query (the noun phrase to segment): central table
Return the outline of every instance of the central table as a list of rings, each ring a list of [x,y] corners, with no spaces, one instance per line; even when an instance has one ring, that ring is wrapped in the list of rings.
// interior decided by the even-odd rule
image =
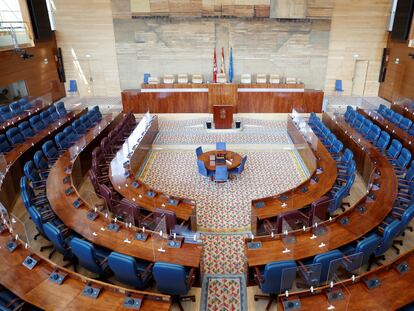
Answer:
[[[215,171],[216,169],[216,165],[226,165],[229,171],[236,168],[241,165],[242,158],[239,154],[231,151],[216,150],[212,150],[212,151],[205,152],[198,157],[198,159],[204,162],[205,166],[208,170]],[[217,161],[216,157],[218,157],[216,156],[222,154],[225,153],[224,161]],[[214,156],[216,160],[214,161],[210,160],[210,156]]]

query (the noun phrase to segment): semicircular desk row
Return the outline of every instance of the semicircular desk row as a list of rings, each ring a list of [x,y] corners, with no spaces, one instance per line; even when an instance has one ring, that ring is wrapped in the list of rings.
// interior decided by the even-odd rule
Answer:
[[[338,248],[358,239],[379,225],[391,210],[398,193],[397,188],[398,182],[392,166],[384,156],[353,129],[339,116],[332,120],[327,114],[323,114],[323,121],[342,142],[346,146],[353,151],[358,170],[367,184],[371,185],[363,198],[343,213],[326,222],[324,234],[315,236],[314,230],[298,231],[294,232],[294,242],[289,243],[280,235],[257,237],[246,239],[245,246],[249,267],[262,266],[273,261],[294,260],[300,260]],[[251,241],[260,241],[259,247],[248,248]]]
[[[0,235],[0,283],[23,300],[41,308],[51,309],[78,310],[87,304],[90,310],[117,309],[131,302],[131,297],[141,301],[141,310],[169,310],[171,305],[171,298],[167,295],[133,290],[105,283],[89,278],[60,266],[50,261],[40,253],[26,247],[26,241],[18,240],[10,234],[7,227],[3,226]],[[70,112],[66,117],[49,126],[32,138],[17,146],[5,156],[8,164],[8,169],[5,174],[0,190],[1,198],[8,198],[6,207],[10,208],[11,204],[15,201],[19,190],[10,187],[8,180],[18,180],[22,175],[22,162],[27,161],[28,155],[32,156],[34,150],[68,124],[70,120],[76,119],[86,111],[86,110]],[[98,299],[87,298],[84,294],[84,290],[92,288],[100,290]],[[34,268],[28,269],[24,264],[28,256],[38,262]],[[10,253],[6,246],[12,240],[18,245],[16,249]],[[104,130],[109,123],[108,116],[107,119],[100,122],[96,127]],[[54,279],[56,274],[64,281],[58,285]],[[90,130],[92,136],[98,131]]]
[[[181,248],[166,248],[163,253],[158,251],[159,244],[166,241],[165,232],[161,240],[158,233],[153,232],[148,235],[148,239],[144,241],[135,239],[136,233],[143,229],[127,225],[119,222],[119,230],[115,231],[109,230],[108,225],[115,220],[101,216],[91,221],[88,217],[88,213],[95,208],[89,204],[88,200],[82,198],[77,188],[83,177],[89,169],[91,164],[89,156],[96,145],[107,133],[101,132],[100,136],[89,132],[83,137],[79,152],[73,160],[72,156],[68,150],[60,156],[51,169],[47,179],[46,190],[49,201],[52,209],[65,225],[82,236],[89,241],[95,244],[117,252],[148,261],[161,261],[179,264],[184,266],[197,268],[199,267],[202,250],[202,246],[197,244],[189,243],[182,243]],[[74,202],[79,200],[83,203],[77,208],[74,207]],[[72,193],[66,194],[67,189],[71,187],[75,188]],[[137,199],[136,203],[140,206],[145,199],[141,200]],[[65,180],[69,175],[71,183]],[[151,207],[159,206],[152,202]],[[112,128],[116,125],[112,123]]]

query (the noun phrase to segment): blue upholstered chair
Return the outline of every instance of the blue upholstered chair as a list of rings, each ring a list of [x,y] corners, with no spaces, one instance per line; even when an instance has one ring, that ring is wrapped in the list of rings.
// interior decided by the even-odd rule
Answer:
[[[57,147],[58,145],[59,150],[65,150],[69,148],[70,147],[70,143],[67,141],[66,136],[62,131],[55,136],[55,140]]]
[[[361,114],[357,113],[356,119],[352,125],[352,127],[358,131],[358,132],[360,131],[362,126],[365,119]]]
[[[348,105],[346,110],[344,114],[344,118],[347,123],[349,120],[349,118],[353,110],[353,107]]]
[[[28,121],[24,121],[20,123],[19,122],[18,128],[19,128],[21,133],[25,138],[29,138],[34,136],[35,134],[35,132],[31,127]]]
[[[28,206],[30,207],[26,208],[31,219],[33,223],[34,223],[38,233],[34,235],[34,240],[37,240],[38,237],[41,236],[47,239],[43,228],[43,224],[46,222],[44,217],[42,217],[41,213],[38,209],[33,206]],[[53,245],[45,245],[47,246],[42,246],[40,249],[41,252],[46,249],[49,249],[54,248]],[[49,255],[49,258],[51,258],[56,250],[53,249]]]
[[[405,170],[411,159],[411,155],[412,156],[409,150],[405,148],[402,148],[400,154],[397,159],[395,159],[391,160],[392,165],[396,167],[395,169],[400,172],[404,170]]]
[[[0,152],[2,153],[8,152],[13,149],[10,143],[7,139],[5,135],[4,134],[0,134]]]
[[[102,113],[100,111],[99,106],[94,106],[91,111],[92,111],[94,116],[93,119],[94,122],[100,122],[98,121],[102,120]],[[134,119],[135,121],[135,116]]]
[[[343,88],[342,84],[342,80],[335,80],[335,92],[339,92],[340,93],[344,91]]]
[[[165,294],[171,295],[173,303],[177,303],[181,310],[183,310],[180,300],[190,299],[195,303],[195,297],[193,296],[179,297],[187,294],[191,287],[195,279],[195,269],[188,270],[184,267],[180,265],[170,263],[160,262],[156,262],[153,267],[153,275],[157,285],[159,291]]]
[[[219,150],[226,151],[226,143],[224,142],[216,142],[216,150]]]
[[[353,153],[350,149],[346,148],[345,149],[341,157],[341,158],[336,161],[337,162],[337,166],[338,168],[342,168],[349,165],[353,158]]]
[[[393,115],[392,120],[391,118],[391,122],[397,125],[400,125],[398,124],[402,121],[403,117],[402,115],[396,112]]]
[[[381,133],[376,143],[375,142],[375,146],[380,152],[384,152],[388,145],[390,140],[390,135],[385,131],[381,131]]]
[[[12,110],[13,115],[17,116],[18,115],[22,113],[23,111],[23,105],[19,102],[17,101],[12,103],[9,105],[11,112]]]
[[[381,132],[381,129],[376,125],[372,125],[371,129],[366,136],[363,136],[367,139],[366,140],[375,145],[377,141],[380,136]]]
[[[339,249],[343,252],[344,255],[348,256],[360,253],[364,254],[363,255],[361,265],[364,265],[369,263],[369,261],[375,252],[375,251],[378,246],[380,241],[380,237],[376,235],[371,235],[357,242],[354,242],[345,246]]]
[[[214,176],[214,180],[217,182],[226,182],[228,179],[229,175],[228,170],[226,165],[216,165],[216,168]]]
[[[72,126],[77,135],[82,135],[86,133],[87,129],[83,124],[81,121],[82,120],[76,119],[72,124]]]
[[[20,130],[16,127],[12,127],[6,131],[6,135],[11,144],[14,145],[23,143],[25,140],[24,136],[21,134]]]
[[[60,118],[65,117],[67,115],[67,111],[65,107],[64,102],[61,101],[61,102],[56,103],[55,108],[56,106],[57,113],[59,114]]]
[[[360,128],[360,133],[365,137],[367,137],[371,129],[371,128],[373,125],[372,121],[371,121],[367,119],[366,118],[363,122],[361,129]]]
[[[53,163],[57,160],[59,156],[59,152],[52,140],[47,140],[42,146],[42,150],[44,154],[47,158],[49,163]]]
[[[152,269],[153,263],[149,264],[145,262],[139,261],[132,257],[122,254],[116,252],[112,252],[108,257],[108,261],[110,269],[114,272],[114,277],[120,282],[128,285],[138,289],[144,289],[148,283],[151,278],[152,274]]]
[[[26,303],[13,293],[0,285],[0,310],[3,311],[24,310],[30,310],[34,309],[27,306],[27,303]]]
[[[74,237],[69,242],[72,254],[77,258],[78,263],[87,270],[97,274],[102,278],[106,278],[111,274],[108,268],[108,259],[109,251],[104,250],[96,248],[93,244],[89,242],[76,237]]]
[[[247,155],[245,155],[242,159],[241,163],[238,167],[234,169],[229,171],[230,174],[235,175],[239,175],[244,171],[244,167],[247,160]]]
[[[196,154],[197,158],[203,154],[203,151],[201,146],[200,146],[196,148]]]
[[[42,111],[40,114],[41,120],[42,118],[43,123],[47,125],[53,123],[54,121],[49,112],[47,111],[49,110],[44,110],[46,111]]]
[[[334,276],[332,275],[336,272],[332,270],[331,263],[336,262],[343,257],[343,253],[338,250],[334,250],[321,254],[319,254],[314,257],[313,261],[308,263],[309,264],[315,265],[320,264],[321,268],[321,272],[319,280],[319,285],[323,284],[330,280],[327,278]],[[302,276],[305,281],[309,286],[313,285],[315,285],[308,281],[306,276],[302,271]]]
[[[63,131],[66,137],[66,140],[71,143],[75,143],[81,136],[77,134],[74,130],[72,126],[67,126]]]
[[[386,114],[385,113],[385,111],[387,107],[385,105],[381,104],[380,105],[378,109],[378,113],[382,115]]]
[[[391,121],[392,118],[394,114],[394,111],[392,109],[386,108],[385,110],[384,117],[389,120]]]
[[[93,123],[92,122],[87,115],[82,115],[80,118],[80,120],[82,123],[86,128],[90,128],[93,127]]]
[[[40,131],[46,128],[46,126],[41,119],[39,115],[35,115],[29,119],[29,122],[32,128],[36,131]]]
[[[411,120],[407,118],[403,118],[399,124],[398,125],[400,128],[406,131],[407,131],[411,128],[412,124],[413,124]]]
[[[284,261],[280,261],[268,263],[262,270],[255,266],[255,279],[262,292],[268,295],[254,295],[254,300],[264,299],[269,300],[266,310],[269,310],[273,302],[277,301],[277,297],[279,294],[291,289],[296,278],[297,266],[294,260],[288,260]]]
[[[69,246],[70,241],[72,237],[69,233],[68,229],[63,225],[57,226],[50,222],[48,222],[43,225],[44,232],[49,241],[50,240],[54,247],[54,249],[63,255],[63,261],[70,261],[75,267],[76,272],[76,260]]]
[[[34,163],[36,167],[40,172],[46,176],[48,175],[49,169],[49,164],[48,160],[45,156],[42,150],[39,150],[35,152],[34,157]]]
[[[212,177],[214,173],[213,171],[207,170],[203,161],[197,159],[197,163],[198,169],[199,174],[200,174],[205,177]]]
[[[0,106],[0,114],[5,121],[10,120],[12,117],[13,119],[13,114],[11,110],[10,109],[9,105],[3,105],[5,106]]]
[[[46,179],[46,174],[44,174],[37,169],[34,164],[33,161],[29,160],[25,164],[23,168],[24,173],[27,178],[29,179],[32,184],[32,187],[37,190],[43,190],[45,189]]]
[[[60,117],[57,111],[55,106],[53,105],[48,108],[48,111],[53,121],[57,121]]]
[[[357,112],[353,110],[354,111],[351,111],[349,115],[348,119],[347,123],[348,122],[351,127],[356,120],[357,114]]]
[[[385,154],[388,159],[391,160],[396,159],[400,153],[402,149],[402,145],[401,142],[396,139],[393,139]]]

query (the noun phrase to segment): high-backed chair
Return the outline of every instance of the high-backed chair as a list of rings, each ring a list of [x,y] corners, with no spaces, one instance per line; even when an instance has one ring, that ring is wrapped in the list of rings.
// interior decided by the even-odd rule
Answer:
[[[355,242],[352,243],[340,248],[344,255],[349,256],[354,255],[360,253],[362,253],[362,258],[361,265],[365,265],[369,263],[369,261],[374,254],[377,247],[378,247],[380,240],[381,240],[379,236],[375,235],[371,235],[355,243]]]
[[[212,177],[214,173],[213,171],[208,170],[205,166],[204,162],[200,160],[197,159],[197,163],[198,169],[199,174],[200,174],[205,177]]]
[[[216,170],[214,174],[214,180],[217,182],[226,182],[228,179],[229,175],[228,170],[226,165],[216,165]]]
[[[12,118],[13,118],[13,114],[11,110],[10,109],[9,105],[3,105],[5,106],[0,106],[0,113],[3,119],[7,121],[8,120]]]
[[[201,146],[200,146],[196,148],[196,154],[197,158],[203,154],[203,151]]]
[[[195,303],[195,296],[179,297],[182,295],[186,295],[190,289],[195,279],[195,269],[187,270],[183,266],[175,264],[162,262],[156,262],[153,267],[153,275],[157,285],[158,290],[163,293],[168,294],[172,296],[172,301],[178,304],[181,311],[184,311],[180,301],[186,299],[190,299]]]
[[[69,261],[73,263],[75,267],[76,272],[76,264],[75,258],[72,253],[69,246],[70,240],[72,239],[72,235],[68,235],[68,229],[64,227],[65,228],[60,228],[56,226],[50,222],[48,222],[43,225],[44,232],[48,239],[50,240],[54,247],[54,249],[63,255],[63,261]]]
[[[393,139],[389,147],[386,151],[386,157],[391,160],[396,159],[400,153],[402,148],[402,146],[401,142],[396,139]]]
[[[360,131],[362,126],[365,119],[361,114],[357,113],[356,119],[353,124],[352,126],[358,131]]]
[[[368,135],[370,131],[372,126],[373,126],[373,122],[367,119],[364,119],[363,123],[361,127],[360,132],[364,137],[368,136]]]
[[[47,110],[40,112],[40,116],[44,124],[50,124],[54,122],[54,121],[50,114],[48,110]]]
[[[70,247],[73,254],[77,259],[79,264],[86,269],[92,272],[98,274],[102,278],[106,278],[111,274],[108,268],[108,259],[109,251],[102,249],[95,248],[93,244],[89,242],[76,237],[75,237],[70,240]]]
[[[391,160],[392,165],[396,166],[396,169],[400,171],[405,170],[411,159],[411,153],[408,149],[404,148],[402,148],[400,154],[397,159],[395,159]]]
[[[400,128],[406,131],[408,131],[412,125],[413,124],[411,120],[407,118],[403,118],[399,124],[398,125]]]
[[[53,121],[55,121],[59,120],[60,117],[57,111],[55,106],[53,105],[48,108],[48,111]]]
[[[29,122],[32,128],[36,131],[40,131],[46,128],[46,126],[41,119],[39,115],[35,115],[29,119]]]
[[[386,114],[385,113],[385,111],[387,107],[385,105],[381,104],[380,105],[378,109],[378,113],[382,115]]]
[[[65,150],[69,148],[70,147],[70,143],[67,141],[66,136],[62,131],[55,136],[55,140],[57,147],[58,145],[59,150]]]
[[[385,111],[384,117],[389,120],[391,120],[394,114],[394,111],[392,109],[386,108]]]
[[[6,131],[6,135],[11,144],[14,145],[23,143],[25,140],[24,136],[23,136],[20,131],[17,127],[13,127]]]
[[[34,163],[36,167],[38,170],[46,175],[48,174],[49,168],[49,163],[47,159],[41,150],[39,150],[35,152],[34,157]]]
[[[20,123],[19,122],[18,128],[19,128],[21,133],[24,137],[25,138],[29,138],[34,136],[35,135],[35,131],[31,128],[29,123],[28,121],[24,121]]]
[[[398,125],[400,125],[398,124],[402,121],[403,117],[401,114],[395,112],[391,120],[390,121],[395,124]]]
[[[230,174],[235,175],[240,175],[244,170],[245,164],[247,160],[247,155],[245,155],[242,159],[241,164],[237,167],[234,169],[229,171]]]
[[[363,136],[367,139],[366,140],[375,145],[381,133],[381,129],[376,125],[372,125],[371,129],[366,136]]]
[[[57,112],[61,118],[66,116],[67,115],[67,111],[65,107],[64,102],[62,102],[62,101],[55,104]]]
[[[85,127],[87,128],[91,128],[93,125],[93,124],[90,119],[89,119],[87,115],[82,115],[80,118],[80,120]]]
[[[17,101],[12,103],[9,105],[11,112],[12,110],[13,115],[17,116],[18,115],[22,113],[23,111],[22,105]]]
[[[385,131],[381,131],[381,133],[376,143],[375,142],[375,146],[380,152],[384,152],[388,145],[390,140],[390,135]]]
[[[39,210],[32,206],[29,206],[27,209],[28,213],[36,228],[38,232],[34,237],[34,240],[38,240],[37,239],[40,235],[46,239],[47,239],[43,227],[44,219],[41,214]],[[40,251],[47,249],[53,248],[53,245],[48,245],[40,247]],[[53,257],[54,250],[51,250],[53,251],[49,254],[49,258]]]
[[[281,261],[268,263],[261,271],[257,266],[255,269],[255,279],[258,285],[263,293],[267,294],[267,296],[263,295],[254,295],[254,300],[264,299],[269,300],[265,310],[268,311],[274,301],[277,301],[277,297],[279,294],[291,289],[295,280],[296,276],[297,266],[294,260],[287,260]]]
[[[76,133],[75,132],[72,126],[67,126],[63,131],[65,135],[67,140],[72,143],[76,142],[80,137],[81,136]]]
[[[12,147],[10,143],[7,139],[5,135],[4,134],[0,134],[0,152],[4,153],[12,150]]]
[[[321,272],[319,281],[319,285],[323,284],[327,282],[329,277],[334,275],[332,275],[334,271],[330,271],[331,269],[331,263],[343,257],[343,254],[338,250],[334,250],[324,253],[316,255],[311,263],[312,264],[320,264],[321,266]],[[306,283],[310,284],[310,283],[306,278],[305,274],[303,274]],[[331,275],[328,274],[331,272],[331,274]]]
[[[42,150],[44,154],[47,158],[49,163],[53,163],[57,160],[59,156],[59,152],[52,140],[47,140],[42,146]]]
[[[82,120],[76,119],[72,124],[72,126],[77,135],[82,135],[86,133],[87,129],[83,124],[81,121]]]
[[[216,150],[226,151],[226,143],[224,142],[216,142]]]
[[[108,257],[108,261],[110,269],[114,272],[114,277],[120,282],[141,290],[145,288],[150,280],[152,275],[152,263],[149,264],[145,262],[138,261],[133,257],[122,254],[116,252],[112,252]]]
[[[38,170],[35,166],[33,162],[34,161],[28,160],[25,164],[23,168],[24,173],[26,177],[30,180],[34,189],[43,191],[45,190],[46,178],[47,176]]]

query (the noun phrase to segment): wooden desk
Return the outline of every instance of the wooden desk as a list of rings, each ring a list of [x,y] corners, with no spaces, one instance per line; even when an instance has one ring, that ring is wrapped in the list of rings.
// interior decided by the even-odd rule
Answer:
[[[131,256],[149,261],[163,261],[178,264],[185,266],[199,268],[200,260],[202,250],[202,246],[198,245],[183,243],[181,248],[176,249],[172,248],[166,248],[166,253],[161,253],[157,251],[160,243],[158,238],[154,239],[151,235],[145,243],[134,239],[137,228],[127,228],[121,224],[121,229],[117,232],[109,231],[107,226],[110,222],[101,215],[94,221],[89,221],[87,218],[88,211],[93,208],[83,199],[84,204],[77,209],[73,207],[73,202],[81,197],[76,189],[72,194],[66,195],[64,191],[74,183],[74,178],[79,178],[79,172],[84,151],[82,152],[74,159],[72,171],[70,173],[71,183],[64,184],[63,180],[65,176],[69,176],[65,172],[71,161],[69,151],[66,151],[56,162],[51,169],[48,177],[46,186],[48,199],[53,210],[60,219],[64,222],[66,226],[78,233],[91,242],[111,250]],[[88,145],[96,139],[98,141],[107,135],[111,128],[111,117],[106,115],[101,122],[92,129],[90,129],[83,139],[86,145],[85,151]],[[94,131],[100,126],[99,135]]]
[[[144,113],[148,111],[155,113],[212,113],[212,109],[213,105],[230,105],[234,106],[234,113],[241,113],[255,112],[266,113],[290,113],[293,108],[300,112],[321,112],[323,97],[323,91],[317,90],[307,90],[303,84],[239,84],[235,83],[219,84],[169,84],[147,85],[143,84],[141,89],[125,90],[122,93],[123,110],[135,113]]]
[[[282,240],[278,237],[266,241],[262,241],[262,247],[257,249],[248,249],[246,244],[246,251],[249,267],[265,265],[270,262],[293,259],[298,260],[306,258],[335,249],[339,247],[347,244],[359,238],[379,225],[392,208],[397,195],[397,180],[393,168],[384,156],[369,143],[364,140],[359,134],[346,124],[342,117],[336,117],[334,121],[327,114],[323,114],[323,121],[346,147],[350,148],[354,153],[354,158],[363,156],[362,161],[370,160],[372,171],[374,170],[380,174],[373,175],[372,182],[378,185],[379,189],[371,192],[376,195],[374,201],[367,195],[359,201],[352,207],[338,217],[331,223],[325,226],[326,233],[314,239],[310,239],[312,232],[306,232],[296,236],[296,242],[291,244],[284,244]],[[290,252],[283,252],[287,247]],[[360,139],[359,143],[356,142]]]
[[[400,256],[388,265],[384,265],[368,272],[363,273],[356,277],[355,283],[349,279],[335,285],[333,289],[341,289],[344,295],[344,299],[329,303],[326,294],[329,289],[329,286],[320,287],[315,289],[315,294],[310,294],[308,290],[295,293],[289,293],[289,300],[300,299],[301,305],[300,310],[326,310],[331,303],[337,310],[396,310],[408,304],[414,300],[414,291],[408,289],[412,287],[414,280],[414,250],[412,250]],[[369,279],[377,277],[381,283],[378,287],[369,289],[363,281],[365,278]],[[405,263],[409,265],[408,271],[402,274],[396,269],[396,265]],[[285,294],[281,294],[278,300],[278,310],[284,310],[282,302],[285,298]]]
[[[133,290],[110,284],[101,282],[84,276],[59,266],[39,254],[20,246],[11,254],[4,246],[11,238],[7,233],[0,235],[0,283],[20,298],[42,309],[49,310],[80,310],[84,309],[93,310],[123,310],[123,304],[127,294],[130,293],[132,297],[142,298],[141,310],[153,311],[154,310],[170,310],[171,302],[170,296],[149,292]],[[95,287],[100,287],[101,291],[97,299],[88,298],[82,295],[83,289],[88,283]],[[57,285],[48,279],[51,273],[56,270],[67,275],[62,285]],[[27,256],[32,255],[39,263],[31,270],[29,270],[21,264]]]
[[[296,187],[276,196],[258,199],[252,201],[252,215],[260,220],[273,217],[283,212],[300,209],[326,194],[332,187],[335,182],[337,175],[336,163],[325,147],[319,140],[317,136],[312,132],[307,134],[310,143],[307,142],[300,131],[296,127],[290,118],[288,120],[288,132],[294,144],[302,147],[298,151],[305,163],[310,174],[309,178]],[[263,203],[264,207],[255,207],[259,202]],[[315,183],[313,180],[316,176],[319,182]],[[285,196],[289,198],[286,200],[281,200]],[[308,190],[303,191],[304,187]]]
[[[0,200],[5,207],[10,210],[14,204],[20,192],[20,178],[23,174],[23,168],[25,163],[29,160],[33,160],[34,152],[40,149],[43,143],[50,139],[53,139],[54,135],[63,130],[70,122],[84,114],[87,110],[86,109],[79,111],[69,112],[66,117],[62,118],[46,127],[44,130],[37,132],[35,136],[30,138],[26,138],[24,143],[14,146],[12,150],[4,155],[9,168],[5,175],[0,193]]]
[[[115,190],[124,197],[134,202],[140,206],[152,212],[159,208],[167,209],[173,211],[180,220],[190,221],[192,230],[196,230],[196,213],[195,204],[183,197],[177,205],[172,205],[168,204],[168,195],[156,190],[152,189],[140,180],[135,179],[135,173],[139,170],[152,146],[152,144],[158,132],[158,118],[151,124],[151,128],[144,132],[138,125],[117,152],[110,165],[109,176],[112,184]],[[149,190],[156,193],[155,197],[150,197],[146,195]],[[136,183],[140,184],[139,188],[135,188]],[[129,164],[125,168],[125,163]],[[129,173],[127,177],[125,171]]]
[[[226,151],[225,154],[225,161],[224,163],[220,163],[218,164],[223,165],[225,164],[227,166],[228,170],[231,170],[236,168],[241,165],[242,158],[239,154],[231,151]],[[215,158],[218,153],[223,153],[223,151],[213,150],[211,151],[205,152],[198,157],[199,160],[203,161],[205,165],[208,170],[215,171],[216,167],[217,161],[212,162],[211,160],[210,162],[210,156],[214,156]],[[226,161],[229,159],[230,163]]]
[[[412,106],[410,106],[407,104],[392,104],[391,107],[391,109],[399,113],[405,117],[409,119],[414,123],[414,112]]]
[[[400,141],[404,147],[408,149],[414,155],[414,138],[405,131],[397,126],[397,125],[386,119],[382,116],[375,110],[367,110],[367,111],[358,108],[357,112],[364,116],[366,118],[370,120],[375,124],[381,128],[381,130],[385,131],[389,133],[392,139],[396,139]]]

